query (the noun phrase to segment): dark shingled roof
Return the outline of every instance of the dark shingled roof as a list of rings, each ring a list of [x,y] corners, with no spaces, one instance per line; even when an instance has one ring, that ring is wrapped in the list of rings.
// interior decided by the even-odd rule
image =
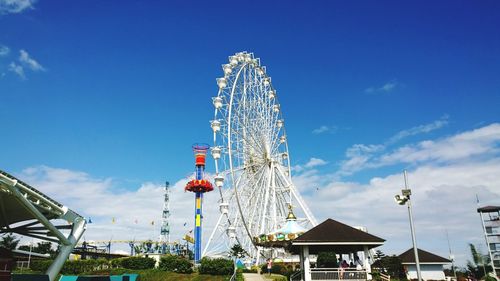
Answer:
[[[443,264],[450,263],[452,262],[448,259],[442,257],[420,249],[417,249],[418,253],[419,261],[421,263],[438,263]],[[399,255],[399,257],[401,260],[403,264],[415,264],[414,248],[410,248],[410,249]]]
[[[300,242],[342,242],[346,243],[350,242],[359,243],[378,243],[382,244],[385,240],[383,239],[352,227],[334,220],[332,219],[328,219],[320,224],[301,235],[293,241],[293,243]]]
[[[484,207],[479,208],[478,207],[477,212],[487,213],[492,212],[496,212],[500,211],[500,206],[486,206]]]
[[[366,247],[370,249],[382,245],[385,240],[376,236],[331,219],[328,219],[311,229],[292,241],[292,245],[288,247],[289,251],[296,254],[299,253],[302,245],[308,245],[310,255],[311,254],[316,254],[320,252],[353,253],[351,252],[363,251]]]

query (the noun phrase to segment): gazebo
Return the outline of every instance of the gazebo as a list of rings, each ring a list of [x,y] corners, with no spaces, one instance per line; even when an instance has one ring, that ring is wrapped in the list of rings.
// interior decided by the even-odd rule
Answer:
[[[445,275],[443,270],[443,266],[451,263],[451,260],[445,258],[429,252],[417,248],[422,278],[424,280],[445,280]],[[415,260],[414,249],[410,247],[410,249],[399,255],[399,257],[405,269],[406,273],[408,279],[417,279],[416,264]]]
[[[292,275],[290,280],[301,280],[305,281],[318,280],[336,280],[340,279],[353,280],[371,280],[371,269],[369,259],[369,250],[382,245],[385,240],[376,236],[334,220],[328,219],[311,229],[292,241],[288,251],[294,254],[298,254],[300,258],[301,270],[300,274]],[[311,269],[310,262],[310,255],[316,255],[321,252],[334,252],[342,256],[349,255],[349,260],[359,262],[362,266],[363,270],[334,268]],[[359,252],[363,253],[361,259]]]

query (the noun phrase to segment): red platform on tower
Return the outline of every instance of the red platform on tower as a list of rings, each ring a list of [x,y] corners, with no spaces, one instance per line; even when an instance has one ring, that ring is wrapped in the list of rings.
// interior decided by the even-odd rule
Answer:
[[[213,190],[213,185],[207,180],[201,179],[203,180],[197,180],[195,179],[188,182],[185,187],[185,191],[196,192],[209,192]]]

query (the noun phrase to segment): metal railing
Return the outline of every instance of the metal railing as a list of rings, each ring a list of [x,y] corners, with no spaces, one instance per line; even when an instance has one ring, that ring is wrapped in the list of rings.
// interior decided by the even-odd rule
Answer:
[[[314,268],[310,270],[311,276],[311,280],[337,280],[360,281],[367,281],[367,272],[363,270],[350,269],[332,268]],[[302,280],[302,271],[298,271],[290,276],[290,281],[297,281]]]
[[[302,279],[302,270],[298,271],[294,273],[290,276],[290,281],[301,281]]]
[[[390,281],[390,275],[382,274],[384,273],[379,273],[379,275],[382,281]]]
[[[315,269],[311,269],[311,280],[363,280],[363,281],[367,280],[367,276],[366,271],[362,270],[351,269],[333,268],[325,268],[319,269],[313,268]]]

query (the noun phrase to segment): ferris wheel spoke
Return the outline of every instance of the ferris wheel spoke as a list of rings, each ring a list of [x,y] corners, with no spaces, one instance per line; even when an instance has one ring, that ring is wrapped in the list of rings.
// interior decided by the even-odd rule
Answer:
[[[223,65],[224,77],[216,79],[220,90],[212,101],[215,108],[214,118],[211,124],[214,134],[214,145],[221,148],[220,156],[216,160],[216,175],[223,175],[224,181],[220,189],[221,201],[229,204],[224,223],[217,223],[235,229],[236,237],[228,239],[228,244],[239,242],[254,259],[260,251],[253,244],[253,236],[274,230],[284,222],[292,196],[296,201],[297,193],[291,183],[287,138],[280,104],[276,96],[276,91],[263,65],[251,53],[241,52],[229,57],[229,63]]]

